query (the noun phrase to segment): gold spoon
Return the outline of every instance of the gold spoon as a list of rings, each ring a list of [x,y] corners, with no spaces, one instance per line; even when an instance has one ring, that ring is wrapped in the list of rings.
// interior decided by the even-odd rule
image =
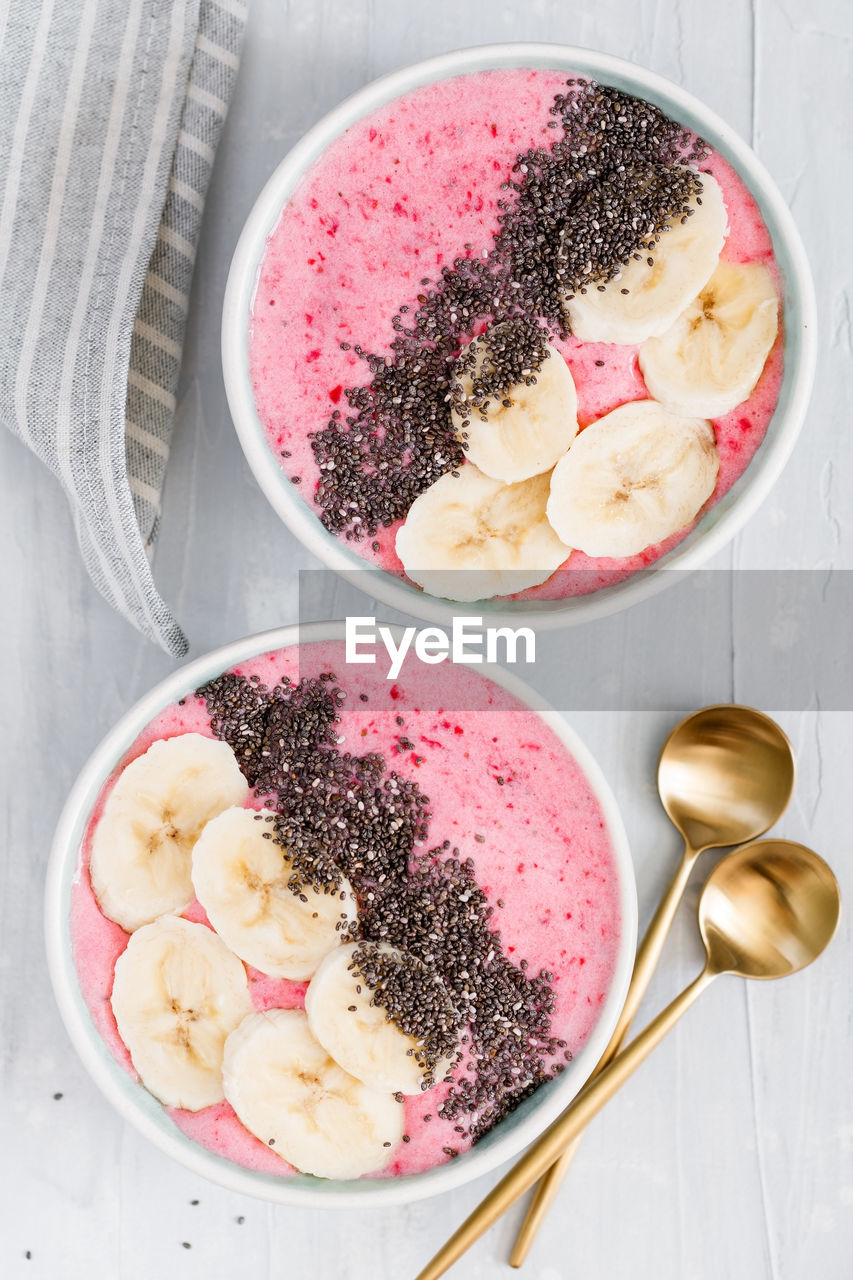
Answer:
[[[590,1083],[489,1194],[422,1271],[416,1280],[436,1280],[532,1185],[610,1099],[710,983],[723,972],[760,980],[784,977],[810,964],[827,946],[838,923],[841,893],[832,871],[816,853],[794,842],[766,838],[727,855],[713,870],[702,891],[698,908],[699,927],[706,952],[706,963],[701,973],[596,1079]]]
[[[793,750],[785,734],[773,720],[750,707],[725,704],[703,708],[678,724],[666,740],[659,759],[657,779],[662,806],[685,840],[683,857],[639,947],[626,1000],[614,1032],[590,1079],[594,1078],[619,1052],[647,989],[692,870],[699,855],[710,848],[741,844],[766,832],[784,812],[793,791],[795,776]],[[581,1140],[579,1135],[541,1180],[518,1234],[509,1261],[514,1268],[521,1266],[570,1166]]]

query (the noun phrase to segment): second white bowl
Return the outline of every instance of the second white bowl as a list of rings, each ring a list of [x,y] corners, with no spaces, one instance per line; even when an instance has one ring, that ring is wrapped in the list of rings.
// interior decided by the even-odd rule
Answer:
[[[413,1202],[466,1183],[514,1156],[539,1135],[580,1090],[607,1044],[625,999],[635,954],[637,915],[634,875],[626,835],[613,795],[596,762],[565,720],[520,680],[500,667],[484,666],[478,670],[535,711],[576,760],[600,806],[610,837],[617,882],[617,904],[622,924],[615,966],[597,1021],[582,1048],[559,1076],[543,1085],[468,1151],[446,1164],[406,1177],[335,1182],[300,1175],[278,1176],[245,1168],[204,1148],[181,1131],[158,1100],[116,1060],[93,1021],[83,996],[72,951],[71,904],[81,845],[91,815],[106,782],[153,717],[212,678],[253,657],[293,645],[344,638],[343,624],[316,623],[263,633],[230,644],[187,664],[153,689],[126,714],[96,750],[76,781],[58,824],[47,876],[45,922],[49,968],[60,1011],[75,1048],[101,1091],[122,1116],[163,1151],[193,1171],[232,1190],[280,1203],[321,1207],[362,1207]]]
[[[240,235],[229,274],[223,310],[222,353],[226,389],[234,422],[249,465],[265,494],[287,526],[319,560],[385,604],[433,622],[445,623],[456,613],[477,611],[491,624],[526,624],[554,628],[603,616],[641,600],[677,580],[676,570],[693,570],[721,549],[753,514],[775,483],[792,449],[805,414],[813,379],[816,350],[816,310],[811,275],[799,235],[776,185],[751,150],[726,123],[694,97],[662,77],[626,61],[576,47],[543,44],[506,44],[471,48],[429,59],[381,78],[355,93],[316,124],[281,162],[262,191]],[[649,568],[591,594],[556,600],[487,600],[465,608],[428,595],[391,573],[372,567],[345,543],[326,531],[315,512],[298,496],[270,446],[256,410],[249,371],[249,331],[253,295],[266,243],[290,194],[322,151],[353,123],[393,99],[427,83],[473,72],[513,66],[573,71],[648,100],[704,138],[736,169],[756,200],[769,231],[783,281],[784,375],[777,404],[765,437],[745,472],[681,543]]]

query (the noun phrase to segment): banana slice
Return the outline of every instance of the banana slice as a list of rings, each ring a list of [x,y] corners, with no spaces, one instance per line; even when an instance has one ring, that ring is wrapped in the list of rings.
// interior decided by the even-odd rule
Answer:
[[[231,808],[205,825],[192,854],[192,880],[196,894],[214,928],[233,952],[246,962],[270,976],[301,980],[310,978],[325,955],[339,944],[341,928],[357,922],[356,900],[351,885],[344,879],[336,892],[324,892],[308,887],[295,894],[288,886],[294,868],[284,849],[271,838],[272,811]]]
[[[250,789],[228,744],[192,732],[157,742],[125,768],[108,797],[94,835],[89,869],[92,887],[103,914],[130,932],[168,912],[181,912],[194,898],[190,872],[192,848],[203,826],[220,811],[244,801]]]
[[[377,1173],[387,1164],[403,1135],[404,1109],[391,1095],[369,1089],[334,1062],[311,1034],[304,1012],[277,1009],[251,1015],[229,1036],[225,1049],[223,1076],[226,1097],[244,1126],[276,1153],[303,1173],[331,1179],[354,1179],[366,1173]]]
[[[600,288],[593,286],[563,303],[573,334],[582,341],[635,345],[666,332],[689,303],[709,280],[716,266],[728,232],[726,208],[719,185],[710,174],[701,173],[702,193],[691,200],[688,208],[692,211],[685,221],[675,218],[663,232],[659,242],[650,250],[639,249],[640,261],[632,257],[616,278]]]
[[[396,549],[408,576],[432,595],[468,602],[514,593],[545,581],[570,556],[571,547],[562,544],[546,519],[545,508],[549,491],[549,476],[545,474],[508,486],[484,474],[471,463],[464,463],[456,476],[448,472],[415,500],[396,536]]]
[[[639,363],[650,394],[672,412],[707,418],[718,418],[746,400],[755,387],[778,332],[778,296],[772,276],[762,264],[739,265],[721,262],[701,292],[662,336],[650,338],[639,349]]]
[[[582,431],[552,474],[547,514],[558,535],[592,557],[625,557],[634,555],[687,526],[714,490],[720,464],[713,429],[707,421],[673,414],[651,399],[622,405]]]
[[[252,1010],[245,968],[210,928],[169,915],[136,930],[116,964],[111,1002],[118,1029],[144,1086],[166,1105],[196,1111],[223,1100],[222,1063],[226,1039]]]
[[[443,1078],[455,1059],[448,1054],[427,1066],[424,1049],[430,1028],[443,1023],[445,1034],[455,1035],[457,1015],[441,981],[418,959],[387,944],[358,942],[338,948],[326,957],[308,987],[305,1004],[310,1029],[321,1045],[340,1066],[372,1089],[394,1093],[417,1094]],[[373,987],[368,985],[356,959],[363,956],[372,968],[378,968],[389,979],[415,990],[417,1003],[424,1017],[424,1037],[415,1038],[405,1034],[373,1000]]]
[[[462,373],[459,379],[467,402],[465,409],[454,407],[451,414],[457,435],[466,445],[468,458],[487,476],[509,483],[518,482],[549,471],[569,447],[578,430],[576,389],[569,368],[559,351],[548,344],[547,356],[539,370],[531,373],[530,380],[513,385],[503,397],[493,396],[482,409],[471,403],[476,376],[492,363],[490,352],[481,339],[471,344],[475,354],[474,373]]]

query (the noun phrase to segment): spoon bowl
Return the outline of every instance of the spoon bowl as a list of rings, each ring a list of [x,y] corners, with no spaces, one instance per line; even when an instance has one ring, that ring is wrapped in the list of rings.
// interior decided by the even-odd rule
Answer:
[[[664,744],[658,766],[658,787],[663,807],[692,850],[733,845],[753,840],[767,830],[784,810],[794,789],[795,771],[791,744],[781,728],[767,716],[750,707],[726,704],[704,708],[677,725]]]
[[[769,839],[750,844],[724,858],[710,875],[703,890],[699,907],[699,926],[708,955],[708,966],[716,973],[726,972],[757,979],[772,979],[786,976],[806,966],[822,952],[835,933],[840,911],[840,891],[832,871],[816,853],[802,845],[787,840]]]

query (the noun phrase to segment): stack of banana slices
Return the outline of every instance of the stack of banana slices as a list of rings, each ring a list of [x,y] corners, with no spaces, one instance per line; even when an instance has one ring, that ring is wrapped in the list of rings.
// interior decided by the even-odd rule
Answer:
[[[357,898],[345,878],[329,891],[289,887],[293,869],[285,850],[272,839],[272,812],[244,807],[250,789],[228,744],[194,732],[158,741],[123,769],[107,799],[92,840],[89,875],[101,911],[132,935],[116,964],[111,1002],[118,1030],[144,1086],[167,1106],[197,1111],[227,1099],[245,1128],[297,1170],[323,1178],[350,1179],[383,1169],[403,1135],[404,1112],[398,1094],[418,1094],[453,1065],[449,1060],[425,1069],[416,1044],[374,1002],[353,955],[381,951],[384,964],[411,970],[423,982],[435,981],[413,956],[383,944],[343,942],[358,928]],[[304,1007],[254,1012],[246,964],[269,976],[309,982]],[[180,916],[196,897],[213,928]]]
[[[717,180],[703,172],[701,190],[682,217],[671,222],[653,249],[636,253],[613,281],[567,298],[563,304],[573,335],[583,342],[637,345],[639,363],[650,398],[622,405],[578,432],[576,388],[563,356],[551,346],[540,370],[486,404],[473,401],[471,375],[459,374],[463,399],[451,409],[455,429],[468,455],[456,474],[447,473],[416,499],[397,535],[396,547],[407,576],[431,594],[462,602],[515,593],[544,582],[577,549],[592,557],[631,557],[686,528],[714,492],[720,463],[712,422],[746,400],[754,389],[778,333],[778,295],[771,273],[763,265],[722,262],[720,256],[728,231],[726,206]],[[476,340],[465,364],[478,370],[489,357],[487,335]]]

